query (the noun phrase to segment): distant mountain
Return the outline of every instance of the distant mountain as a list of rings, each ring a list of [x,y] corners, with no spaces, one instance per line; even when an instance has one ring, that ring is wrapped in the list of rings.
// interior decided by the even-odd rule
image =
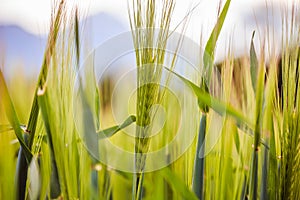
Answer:
[[[22,67],[23,71],[28,75],[37,74],[40,68],[43,58],[47,40],[47,36],[34,35],[25,31],[21,28],[17,26],[13,25],[0,25],[0,55],[0,59],[4,58],[5,68],[9,69],[9,73],[17,71],[18,67]],[[126,30],[125,25],[113,16],[107,13],[102,12],[95,15],[90,16],[80,23],[84,25],[85,28],[83,32],[82,39],[87,47],[88,51],[97,46],[101,43],[113,36],[118,34]]]
[[[4,61],[6,69],[11,69],[14,71],[15,67],[22,65],[24,67],[24,71],[31,73],[41,65],[44,51],[46,43],[46,37],[33,35],[25,31],[19,27],[14,25],[7,25],[5,26],[0,26],[0,48],[3,53]]]
[[[111,15],[106,13],[99,13],[99,14],[91,16],[86,20],[85,25],[87,31],[85,35],[90,37],[93,47],[94,47],[100,44],[106,40],[112,37],[125,31],[125,30],[129,30],[129,26],[124,24],[118,19]],[[85,38],[83,38],[88,40],[89,42],[89,38]]]

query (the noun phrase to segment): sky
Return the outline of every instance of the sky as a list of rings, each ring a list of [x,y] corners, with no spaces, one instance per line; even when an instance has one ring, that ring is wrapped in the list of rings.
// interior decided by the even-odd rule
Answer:
[[[258,36],[254,39],[258,47],[262,38],[259,38],[260,35],[264,35],[266,25],[269,24],[278,29],[282,19],[280,18],[285,7],[288,13],[290,12],[287,6],[294,2],[300,3],[296,0],[232,0],[224,26],[219,39],[216,54],[217,59],[222,60],[226,53],[226,47],[230,47],[238,56],[244,54],[249,48],[252,32],[255,30]],[[0,0],[0,25],[15,25],[20,27],[26,31],[35,35],[43,36],[48,32],[51,13],[51,8],[53,4],[54,0]],[[199,43],[200,33],[202,33],[202,39],[206,40],[216,21],[219,0],[177,0],[172,21],[171,29],[177,26],[186,15],[188,11],[194,8],[187,30],[186,35]],[[81,14],[87,16],[95,15],[100,12],[104,12],[113,16],[124,24],[124,31],[129,31],[129,24],[127,6],[127,0],[68,0],[68,8],[72,10],[74,4],[78,6]],[[280,33],[276,29],[273,34],[277,42]]]
[[[24,1],[18,0],[0,0],[0,24],[15,24],[20,26],[31,33],[40,34],[44,34],[48,31],[49,21],[50,21],[51,7],[54,1],[52,0],[28,0]],[[125,0],[68,0],[69,9],[71,9],[73,5],[78,5],[82,13],[87,13],[88,15],[92,15],[98,12],[104,11],[112,14],[124,22],[128,24],[127,1]],[[219,0],[177,0],[173,18],[174,23],[180,21],[186,14],[188,10],[198,4],[197,8],[194,10],[193,14],[198,20],[210,18],[216,16]],[[298,0],[232,0],[229,15],[227,19],[231,24],[245,12],[254,12],[251,14],[255,14],[255,10],[259,7],[267,4],[270,5],[274,4],[275,5],[291,3]],[[223,0],[224,4],[225,0]]]

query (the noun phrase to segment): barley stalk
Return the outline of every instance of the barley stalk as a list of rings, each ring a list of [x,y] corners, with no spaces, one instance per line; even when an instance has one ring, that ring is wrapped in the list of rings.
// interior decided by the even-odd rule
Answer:
[[[164,58],[172,12],[175,4],[173,0],[163,0],[160,2],[153,0],[149,0],[142,2],[138,0],[133,0],[132,6],[129,10],[129,14],[136,55],[137,65],[137,122],[135,146],[135,169],[137,173],[134,181],[133,192],[134,199],[141,199],[142,195],[143,179],[143,172],[145,167],[146,157],[149,147],[150,139],[147,137],[151,130],[151,115],[150,113],[152,106],[159,102],[159,84],[161,79],[162,67],[160,66],[164,64]],[[155,28],[161,28],[156,30]]]

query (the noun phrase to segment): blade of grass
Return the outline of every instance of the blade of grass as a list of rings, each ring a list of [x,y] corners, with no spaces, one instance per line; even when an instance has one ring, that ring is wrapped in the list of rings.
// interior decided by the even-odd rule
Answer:
[[[267,131],[268,129],[270,134],[269,134],[265,137],[269,138],[269,146],[270,146],[267,157],[268,158],[267,163],[268,163],[267,176],[267,189],[267,194],[269,199],[277,199],[278,197],[278,190],[277,186],[278,180],[278,176],[277,172],[278,170],[278,166],[276,154],[275,127],[274,129],[275,124],[274,119],[274,107],[276,110],[279,106],[277,107],[275,102],[278,100],[276,96],[277,84],[278,84],[277,69],[277,65],[275,61],[271,61],[270,70],[268,77],[268,81],[266,87],[266,104],[265,117],[266,119],[265,124]]]
[[[87,142],[88,144],[90,140],[96,139],[95,137],[91,138],[88,136],[93,135],[97,136],[97,140],[102,139],[108,138],[114,135],[118,132],[127,127],[133,123],[136,122],[136,116],[132,115],[129,116],[122,124],[118,125],[102,130],[96,130],[94,119],[93,119],[95,115],[93,113],[96,112],[96,117],[98,117],[100,108],[99,103],[97,103],[99,100],[98,96],[99,94],[97,89],[95,90],[96,96],[96,100],[95,111],[93,112],[91,106],[90,106],[86,97],[84,94],[82,83],[80,84],[81,98],[82,105],[84,109],[85,128],[87,133],[90,133],[86,136]],[[89,144],[95,143],[91,141],[91,143]],[[93,133],[97,133],[98,134],[93,134]],[[96,145],[95,148],[97,148]]]
[[[233,137],[234,135],[235,147],[237,152],[240,153],[240,140],[238,135],[238,131],[237,126],[234,130],[234,133]],[[244,160],[242,159],[241,159],[242,161]],[[242,154],[241,155],[242,157]]]
[[[206,77],[207,84],[208,82],[209,84],[212,71],[212,68],[214,60],[214,53],[217,41],[226,17],[231,1],[232,0],[227,0],[222,10],[222,11],[217,20],[217,22],[213,29],[208,41],[206,44],[205,48],[205,52],[203,56],[203,60],[205,72],[207,73],[205,79]]]
[[[193,189],[199,199],[202,199],[204,196],[205,187],[204,180],[204,172],[205,174],[204,168],[205,164],[204,153],[205,147],[206,125],[206,116],[209,110],[209,105],[202,101],[198,98],[198,104],[203,113],[200,123],[198,139],[195,162],[193,178]],[[219,35],[226,17],[229,7],[231,1],[227,0],[214,28],[206,45],[205,50],[203,57],[204,69],[204,74],[201,81],[200,90],[209,94],[209,87],[211,76],[214,59],[214,52]],[[197,89],[191,85],[195,93]],[[183,82],[188,83],[188,80]]]
[[[257,74],[258,64],[256,53],[255,51],[253,39],[255,34],[255,31],[253,31],[252,36],[250,50],[250,65],[251,79],[252,83],[253,91],[256,92]]]
[[[16,170],[15,178],[16,194],[17,192],[16,197],[17,199],[21,200],[25,199],[26,188],[27,176],[28,166],[28,162],[25,155],[24,154],[25,151],[24,151],[22,146],[21,146],[18,152],[18,156]],[[28,141],[28,135],[26,134],[24,134],[25,141]]]
[[[210,108],[216,112],[221,116],[229,115],[235,119],[237,127],[242,130],[246,133],[253,137],[254,137],[254,127],[255,127],[251,121],[239,111],[229,104],[215,98],[211,96],[206,92],[204,91],[194,83],[173,71],[172,71],[167,68],[165,68],[180,78],[186,85],[190,87],[197,98],[198,98],[199,105],[200,110],[202,105],[206,105]],[[262,139],[260,139],[260,143],[266,147],[268,149],[270,148],[269,147],[266,142]]]
[[[97,132],[99,140],[100,139],[102,139],[107,138],[112,136],[121,130],[127,127],[132,124],[132,123],[136,121],[136,117],[133,115],[132,115],[128,117],[122,124],[111,127]]]
[[[223,116],[226,114],[233,117],[239,125],[244,126],[250,129],[250,130],[254,130],[254,127],[251,121],[241,113],[241,112],[237,110],[229,104],[221,101],[213,97],[189,80],[178,74],[177,73],[166,68],[168,70],[172,73],[174,74],[182,80],[185,84],[191,88],[193,92],[197,97],[199,102],[201,102],[208,106],[208,107],[212,109],[220,115]]]
[[[257,199],[258,194],[257,189],[258,191],[258,153],[260,144],[261,136],[262,123],[264,92],[264,82],[265,72],[263,64],[259,69],[259,73],[257,81],[256,96],[256,113],[255,124],[254,137],[253,152],[251,169],[250,174],[250,199]]]
[[[26,158],[27,163],[31,163],[30,162],[32,158],[32,154],[30,150],[26,144],[24,139],[23,136],[23,132],[21,128],[21,125],[17,116],[17,114],[10,96],[8,90],[4,77],[1,70],[0,71],[0,93],[2,96],[2,101],[4,105],[7,117],[8,120],[11,125],[20,144],[24,152],[24,154]]]
[[[53,198],[58,198],[58,197],[61,193],[60,185],[57,167],[53,143],[51,128],[49,118],[49,110],[51,110],[51,104],[48,99],[46,90],[45,85],[43,89],[39,89],[37,93],[38,95],[38,101],[41,112],[47,135],[50,152],[51,162],[52,167],[51,171],[50,184],[50,197]]]
[[[23,132],[20,125],[14,106],[8,92],[8,89],[1,70],[0,71],[0,92],[5,109],[7,117],[9,122],[13,128],[16,136],[21,146],[19,150],[17,164],[16,180],[17,199],[19,199],[23,200],[25,197],[26,184],[27,176],[27,172],[28,166],[31,161],[33,155],[32,154],[26,143],[28,143],[24,140],[28,138],[26,132],[23,139]]]

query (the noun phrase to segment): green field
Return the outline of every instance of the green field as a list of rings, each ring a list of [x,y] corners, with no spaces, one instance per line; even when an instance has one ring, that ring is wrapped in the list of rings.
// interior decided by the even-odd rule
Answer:
[[[271,31],[261,38],[261,49],[255,48],[253,38],[260,35],[254,32],[248,56],[234,60],[229,51],[227,58],[217,66],[214,62],[214,54],[218,38],[230,6],[230,0],[224,1],[216,23],[198,59],[196,73],[179,61],[185,31],[189,25],[189,14],[180,22],[179,37],[170,39],[174,32],[170,28],[176,0],[128,0],[128,13],[136,63],[135,78],[126,84],[108,76],[100,83],[96,78],[93,63],[86,62],[87,68],[82,69],[80,65],[83,58],[81,54],[83,47],[81,33],[86,30],[80,26],[78,10],[74,8],[71,14],[66,12],[64,0],[54,8],[47,44],[39,77],[29,79],[21,73],[8,78],[4,76],[5,66],[0,66],[0,199],[215,199],[288,199],[295,200],[300,199],[300,99],[299,41],[300,23],[299,8],[294,4],[292,17],[288,18],[283,13],[282,36],[279,43],[283,46],[280,57],[270,50],[267,54],[265,50],[269,43]],[[114,108],[124,116],[121,120],[115,120]],[[172,42],[173,52],[167,52],[168,42]],[[111,146],[117,146],[121,151],[112,151]],[[128,92],[130,87],[137,87],[132,91]],[[172,143],[172,148],[163,148]],[[125,74],[121,69],[118,73]]]

